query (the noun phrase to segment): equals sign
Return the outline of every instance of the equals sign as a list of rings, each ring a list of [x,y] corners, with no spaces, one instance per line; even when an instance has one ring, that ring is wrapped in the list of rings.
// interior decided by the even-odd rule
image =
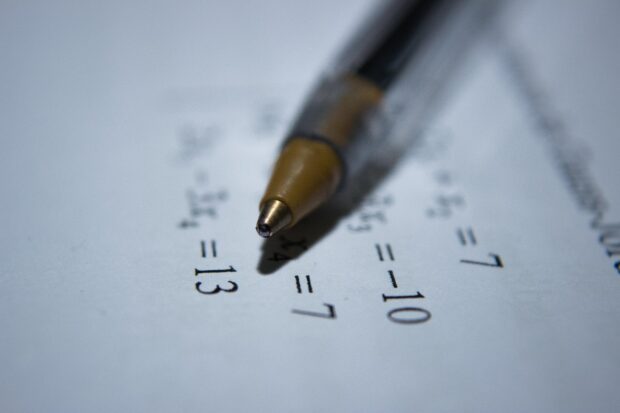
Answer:
[[[477,244],[477,240],[471,227],[470,227],[463,230],[462,228],[458,228],[456,232],[461,245],[469,245],[467,244],[475,245]]]
[[[375,248],[380,262],[386,260],[384,256],[383,247],[379,244],[375,244]],[[394,261],[394,257],[391,246],[388,242],[385,245],[385,249],[387,254],[387,258],[391,261]]]
[[[216,244],[215,240],[211,240],[210,243],[211,254],[213,258],[217,257],[217,253]],[[204,258],[208,257],[207,256],[207,244],[205,241],[201,241],[201,256]]]
[[[302,294],[303,293],[302,288],[302,284],[301,284],[299,275],[295,275],[296,286],[298,294]],[[310,277],[311,276],[307,275],[305,277],[307,288],[309,293],[313,294],[313,289]]]

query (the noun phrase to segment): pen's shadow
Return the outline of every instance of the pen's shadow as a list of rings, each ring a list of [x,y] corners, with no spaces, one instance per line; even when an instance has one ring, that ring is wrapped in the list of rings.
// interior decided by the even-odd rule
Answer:
[[[327,205],[301,221],[294,227],[265,241],[262,246],[262,254],[257,269],[261,275],[266,275],[273,274],[289,262],[297,259],[316,244],[320,240],[333,230],[342,216],[342,213],[332,211]]]
[[[262,245],[262,253],[257,268],[258,272],[263,275],[269,275],[274,273],[290,262],[300,257],[336,228],[339,222],[355,211],[358,206],[393,172],[399,158],[403,155],[404,151],[396,151],[389,156],[384,156],[369,163],[363,171],[350,179],[350,183],[346,189],[337,195],[329,202],[302,220],[294,227],[266,240]]]

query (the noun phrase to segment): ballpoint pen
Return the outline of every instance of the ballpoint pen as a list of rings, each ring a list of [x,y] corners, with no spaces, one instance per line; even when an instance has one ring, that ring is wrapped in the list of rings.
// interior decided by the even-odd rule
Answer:
[[[359,168],[372,149],[360,132],[398,85],[402,73],[415,59],[419,66],[433,67],[441,62],[445,65],[448,60],[442,57],[448,52],[436,53],[446,45],[430,41],[452,15],[475,1],[425,0],[394,0],[383,2],[369,17],[337,58],[334,65],[326,72],[308,98],[286,138],[259,206],[260,212],[256,228],[259,235],[267,237],[292,226],[309,213],[328,200],[346,181],[354,167]],[[442,81],[426,74],[418,82],[428,88],[428,84]],[[463,34],[451,29],[449,37],[456,39]],[[418,87],[406,92],[423,95]],[[463,24],[453,21],[447,24],[456,27]]]

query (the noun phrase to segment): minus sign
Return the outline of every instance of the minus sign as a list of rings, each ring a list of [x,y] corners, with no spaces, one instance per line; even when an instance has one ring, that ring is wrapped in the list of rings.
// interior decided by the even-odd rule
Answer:
[[[389,273],[393,288],[398,288],[394,274],[392,270],[389,270],[388,273]]]

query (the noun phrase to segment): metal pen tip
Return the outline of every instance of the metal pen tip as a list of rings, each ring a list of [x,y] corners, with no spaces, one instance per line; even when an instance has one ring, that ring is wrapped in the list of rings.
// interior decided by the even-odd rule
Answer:
[[[256,228],[257,232],[261,237],[268,238],[286,228],[292,221],[292,216],[290,210],[286,204],[281,201],[276,199],[272,199],[264,203],[257,222]]]

